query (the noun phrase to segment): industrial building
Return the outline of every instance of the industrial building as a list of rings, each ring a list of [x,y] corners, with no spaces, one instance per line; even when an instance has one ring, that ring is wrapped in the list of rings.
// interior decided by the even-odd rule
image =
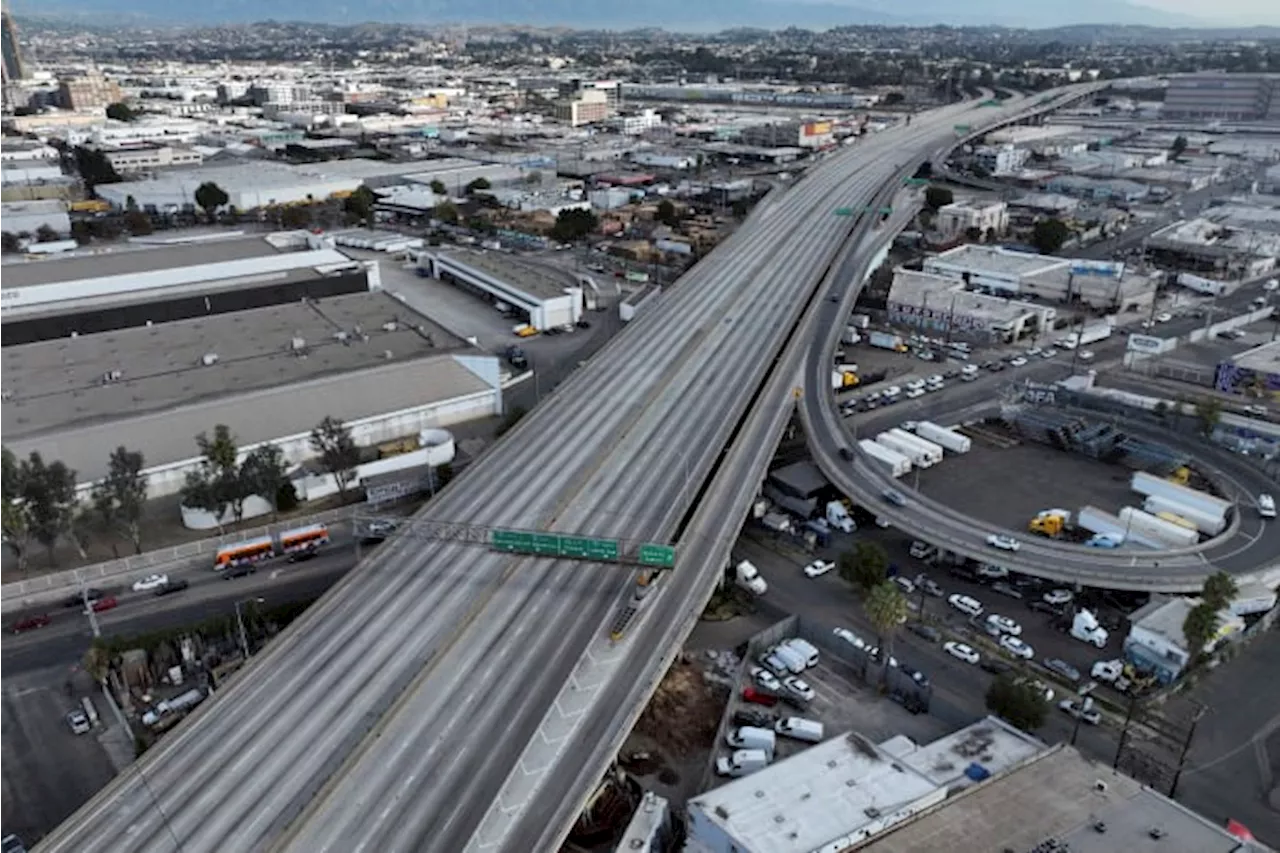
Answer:
[[[106,474],[109,452],[121,445],[145,454],[150,498],[179,493],[187,473],[201,464],[194,436],[226,423],[243,453],[266,441],[279,445],[288,464],[303,463],[315,454],[309,443],[310,430],[328,415],[345,422],[359,445],[375,445],[503,411],[498,359],[477,350],[382,292],[332,296],[153,325],[5,347],[3,429],[7,446],[21,458],[34,450],[75,470],[82,490]]]
[[[4,232],[16,235],[35,234],[43,227],[48,228],[61,237],[70,234],[70,220],[67,203],[60,200],[39,200],[35,201],[7,202],[0,204],[0,225]]]
[[[154,237],[155,242],[135,241],[126,248],[82,252],[55,259],[7,261],[0,270],[0,297],[3,301],[3,341],[4,347],[236,311],[375,289],[380,286],[377,264],[353,260],[322,239],[304,232],[282,232],[261,237],[232,234],[200,235],[191,239]]]
[[[990,717],[924,746],[900,735],[878,744],[854,732],[825,741],[791,757],[698,796],[689,802],[686,852],[695,853],[807,853],[817,850],[846,850],[885,833],[968,789],[1023,763],[1045,750],[1045,744],[996,718]]]
[[[971,229],[975,229],[982,235],[1002,235],[1008,227],[1008,206],[1003,202],[997,201],[988,203],[976,202],[956,202],[945,205],[938,209],[934,225],[935,229],[948,240],[964,234]]]
[[[1280,341],[1273,340],[1232,356],[1218,364],[1215,374],[1214,387],[1219,391],[1243,395],[1251,398],[1280,399]]]
[[[841,848],[870,853],[992,853],[999,851],[1061,853],[1242,853],[1258,849],[1219,826],[1105,764],[1087,760],[1073,748],[1062,743],[1037,754],[980,784],[971,786],[921,814],[878,835],[866,844]]]
[[[1220,276],[1249,278],[1262,275],[1276,268],[1277,259],[1280,255],[1280,234],[1262,227],[1252,228],[1213,219],[1214,211],[1209,209],[1205,216],[1173,223],[1153,233],[1146,242],[1148,252],[1164,266],[1185,271],[1215,273]]]
[[[500,253],[481,250],[436,249],[422,252],[418,258],[418,269],[421,274],[452,282],[491,302],[497,307],[514,312],[527,320],[528,324],[539,331],[573,325],[581,319],[584,308],[583,288],[596,288],[588,276],[574,276],[546,268],[521,264]]]
[[[989,294],[1012,297],[1024,296],[1052,301],[1077,303],[1108,313],[1139,312],[1150,309],[1156,290],[1156,281],[1150,277],[1132,273],[1124,265],[1074,261],[1069,259],[1009,250],[1000,247],[966,244],[926,259],[922,265],[925,273],[964,282],[970,287]]]
[[[122,174],[159,168],[189,167],[202,165],[204,155],[194,149],[154,144],[144,144],[136,146],[99,149],[117,173]]]
[[[1159,684],[1167,685],[1175,681],[1195,656],[1188,648],[1183,627],[1188,614],[1200,601],[1195,598],[1154,596],[1150,602],[1130,615],[1130,630],[1124,641],[1123,650],[1125,659],[1143,672],[1151,672]],[[1218,628],[1210,642],[1211,647],[1219,641],[1244,629],[1245,625],[1243,619],[1224,609],[1218,615]]]
[[[1026,149],[1018,148],[1011,144],[1006,144],[997,146],[982,146],[974,151],[974,164],[984,169],[989,175],[1006,175],[1014,173],[1026,163],[1031,152]]]
[[[830,146],[834,141],[833,123],[826,121],[820,122],[789,122],[762,124],[742,129],[739,139],[743,145],[761,148],[777,148],[796,147],[808,150]]]
[[[81,76],[61,81],[59,89],[59,100],[64,108],[80,112],[104,110],[108,105],[122,101],[123,95],[118,84],[104,77],[96,71],[91,71]]]
[[[1206,73],[1174,76],[1170,78],[1161,113],[1162,118],[1233,121],[1280,120],[1280,74]]]
[[[887,301],[888,317],[891,323],[914,327],[931,335],[944,335],[951,339],[987,343],[1006,343],[1023,339],[1052,328],[1057,312],[1053,307],[1040,306],[1003,296],[994,296],[967,290],[963,281],[922,272],[897,268]]]

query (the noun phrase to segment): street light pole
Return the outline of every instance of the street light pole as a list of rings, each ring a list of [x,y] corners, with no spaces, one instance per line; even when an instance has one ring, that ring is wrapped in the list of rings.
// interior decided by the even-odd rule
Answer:
[[[235,603],[235,613],[237,621],[242,652],[246,661],[250,658],[250,654],[246,630],[241,609],[241,605],[246,603],[259,604],[264,603],[266,599],[259,597],[240,600]]]
[[[92,633],[95,638],[101,637],[101,630],[94,610],[88,594],[88,588],[81,584],[81,596],[84,607],[84,611],[88,618],[90,623]]]

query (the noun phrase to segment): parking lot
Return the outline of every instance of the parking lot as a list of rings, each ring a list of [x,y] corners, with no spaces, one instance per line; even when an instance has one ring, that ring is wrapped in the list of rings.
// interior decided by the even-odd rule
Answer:
[[[1140,502],[1129,487],[1131,473],[1129,469],[1028,441],[1007,447],[997,445],[999,432],[985,428],[971,432],[972,449],[964,455],[948,454],[940,464],[919,473],[918,490],[936,500],[965,511],[970,516],[1022,534],[1038,511],[1050,508],[1065,508],[1076,514],[1083,506],[1092,505],[1113,513],[1125,506]]]
[[[125,741],[100,696],[94,701],[102,722],[90,733],[75,735],[64,718],[79,702],[80,694],[67,690],[67,670],[59,667],[8,677],[3,682],[3,732],[0,738],[4,833],[15,833],[30,846],[87,801],[115,775],[117,769],[104,742],[108,743],[121,767],[132,755],[133,744]]]

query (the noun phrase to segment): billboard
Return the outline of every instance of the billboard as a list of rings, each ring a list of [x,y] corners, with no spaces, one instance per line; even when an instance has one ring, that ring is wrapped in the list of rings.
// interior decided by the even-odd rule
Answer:
[[[1149,335],[1131,334],[1128,339],[1127,350],[1136,352],[1151,353],[1161,353],[1166,347],[1166,342],[1164,338]]]
[[[802,130],[803,136],[816,136],[829,135],[832,131],[832,124],[828,121],[808,123],[804,125]]]
[[[1071,263],[1070,272],[1072,276],[1088,276],[1112,278],[1119,278],[1123,276],[1125,266],[1123,262],[1118,263],[1102,261],[1075,261]]]

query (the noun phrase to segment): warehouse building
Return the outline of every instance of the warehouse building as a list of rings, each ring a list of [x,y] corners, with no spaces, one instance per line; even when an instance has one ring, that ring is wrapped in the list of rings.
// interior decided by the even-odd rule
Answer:
[[[1280,399],[1280,341],[1272,341],[1237,354],[1218,364],[1214,383],[1216,390],[1227,393],[1240,394],[1253,398]]]
[[[1085,263],[1057,257],[1009,250],[1000,247],[966,244],[926,259],[922,265],[925,273],[964,282],[969,288],[991,295],[1010,297],[1031,297],[1050,301],[1079,303],[1107,313],[1149,311],[1156,292],[1155,278],[1132,273],[1122,264]]]
[[[502,413],[501,380],[497,358],[479,351],[382,292],[334,296],[169,323],[7,347],[3,361],[3,429],[7,446],[21,458],[34,450],[75,470],[83,493],[106,473],[109,453],[119,445],[144,453],[151,498],[180,493],[186,474],[201,465],[194,437],[221,424],[229,426],[243,453],[266,441],[279,445],[287,462],[296,465],[313,457],[309,431],[327,415],[349,424],[358,445],[379,445],[473,419]]]
[[[306,232],[281,232],[265,236],[207,235],[169,241],[157,237],[155,243],[135,242],[125,249],[79,253],[57,259],[6,262],[0,272],[0,297],[3,301],[3,345],[8,346],[185,319],[379,288],[377,263],[355,261],[324,240]]]
[[[6,202],[0,205],[0,227],[6,233],[17,235],[29,234],[33,235],[42,228],[47,227],[62,238],[70,233],[70,221],[67,202],[50,198],[49,200]]]
[[[1008,343],[1030,337],[1052,328],[1057,312],[1053,307],[1039,306],[1004,296],[996,296],[966,290],[963,281],[898,267],[895,271],[887,302],[888,316],[891,323],[913,327],[930,336],[942,335],[954,340],[987,343]]]
[[[421,253],[418,258],[418,269],[421,274],[452,282],[502,308],[509,309],[527,319],[528,324],[538,331],[573,325],[581,319],[584,308],[583,287],[595,287],[588,276],[571,277],[568,273],[559,275],[548,269],[521,264],[497,252],[437,249]]]

